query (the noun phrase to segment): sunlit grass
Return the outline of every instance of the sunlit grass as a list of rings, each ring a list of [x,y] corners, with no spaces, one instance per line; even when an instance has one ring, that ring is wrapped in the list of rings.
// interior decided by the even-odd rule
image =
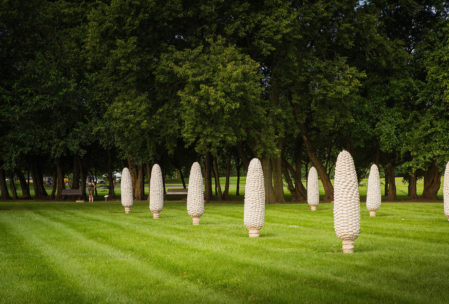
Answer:
[[[146,203],[136,203],[128,216],[118,202],[103,203],[33,202],[0,202],[0,303],[249,303],[449,303],[449,271],[449,223],[442,212],[442,203],[384,203],[375,218],[368,217],[368,212],[362,204],[361,236],[356,240],[354,255],[343,255],[333,229],[332,204],[319,204],[317,212],[311,212],[306,204],[267,205],[266,222],[259,239],[249,239],[243,223],[243,207],[241,203],[208,203],[199,227],[192,226],[184,203],[167,202],[159,220],[153,220]]]

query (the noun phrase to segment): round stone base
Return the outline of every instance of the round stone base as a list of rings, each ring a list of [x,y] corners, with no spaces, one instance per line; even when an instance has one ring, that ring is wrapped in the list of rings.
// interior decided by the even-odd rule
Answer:
[[[370,217],[375,217],[376,215],[376,211],[370,211]]]
[[[128,214],[130,213],[131,208],[129,207],[125,207],[125,213]]]
[[[259,233],[260,229],[249,229],[249,235],[250,239],[252,237],[259,237]]]
[[[317,206],[315,205],[311,205],[311,207],[310,205],[311,211],[316,211],[317,210]]]
[[[192,217],[192,221],[193,225],[200,225],[200,217]]]
[[[342,243],[342,249],[343,253],[353,253],[354,251],[354,241],[352,240],[343,240]]]
[[[153,218],[155,219],[159,219],[160,217],[160,213],[158,212],[153,212]]]

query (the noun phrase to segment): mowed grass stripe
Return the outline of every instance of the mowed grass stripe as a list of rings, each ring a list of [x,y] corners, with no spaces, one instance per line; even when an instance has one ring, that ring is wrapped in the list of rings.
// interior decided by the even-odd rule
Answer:
[[[167,244],[174,245],[178,247],[183,246],[180,250],[187,252],[191,252],[194,260],[182,266],[176,264],[176,260],[170,259],[166,249],[162,249],[158,254],[158,258],[162,261],[158,264],[166,267],[170,267],[173,272],[178,273],[189,264],[196,264],[200,265],[199,269],[204,269],[205,265],[204,257],[210,257],[210,252],[215,252],[215,250],[208,250],[199,246],[188,246],[188,242],[186,242],[180,238],[176,238],[167,234],[161,235],[160,233],[156,233],[153,235],[146,235],[140,236],[139,231],[130,232],[137,235],[142,239],[152,239],[157,241],[157,243],[167,245]],[[208,268],[211,270],[215,270],[211,273],[215,273],[217,267],[223,267],[223,272],[228,272],[233,266],[242,271],[241,267],[246,267],[249,265],[242,259],[236,259],[234,264],[228,264],[229,261],[223,261],[223,259],[230,259],[230,254],[226,252],[221,253],[223,254],[215,255],[214,258],[218,258],[222,261],[221,265],[214,265],[214,268]],[[135,246],[137,243],[133,242],[133,247],[128,247],[119,241],[116,245],[124,247],[130,252],[138,252],[145,253],[145,248]],[[123,231],[127,225],[123,223],[115,223],[118,231],[114,232],[114,236],[120,234],[120,231]],[[196,269],[194,268],[189,275],[192,279],[203,274],[202,272],[196,273]],[[236,286],[232,286],[231,291],[235,291],[235,287],[238,287],[244,277],[241,278],[237,277],[238,281]],[[153,251],[151,251],[151,257],[155,257],[155,253],[154,249],[160,249],[153,247]],[[254,280],[256,286],[264,287],[257,282],[260,280]],[[97,217],[93,219],[100,222],[102,219]],[[258,267],[262,266],[258,260]],[[90,217],[94,217],[91,215],[84,215]],[[129,215],[124,217],[130,219]],[[110,221],[104,220],[106,222],[111,223]],[[225,286],[220,286],[220,288],[227,287]],[[220,279],[218,276],[216,279]]]
[[[244,256],[239,256],[234,259],[233,267],[242,270],[242,267],[245,268],[252,265],[263,270],[265,272],[267,272],[276,265],[271,265],[272,267],[264,270],[264,264],[266,261],[260,259],[260,257],[255,259],[249,259]],[[278,269],[271,273],[267,273],[266,279],[267,283],[272,285],[272,278],[279,274],[279,270],[284,271],[283,275],[291,274],[289,281],[296,279],[300,273],[304,276],[306,273],[306,269],[300,269],[296,272],[292,273],[292,270],[283,265],[277,265]],[[309,282],[315,282],[316,287],[307,286],[308,289],[313,288],[314,290],[313,294],[319,294],[321,289],[323,279],[330,280],[329,282],[333,285],[337,282],[333,280],[326,275],[321,274],[316,272],[308,275],[314,280]],[[201,264],[201,256],[207,256],[201,253],[212,251],[199,247],[193,248],[183,248],[184,250],[194,252],[198,254],[198,261],[193,262],[192,264]],[[255,286],[252,287],[260,287],[263,289],[256,292],[258,294],[262,294],[266,291],[267,285],[261,284],[259,283],[262,281],[261,276],[257,276],[250,267],[249,272],[254,274],[254,276],[258,278],[258,280],[254,280]],[[165,241],[169,239],[181,242],[183,241],[178,238],[173,238],[168,235],[158,236],[154,235],[150,236],[159,240],[157,241]],[[224,258],[229,259],[233,257],[232,254],[227,253],[224,255],[219,255],[214,257],[221,260]],[[173,260],[168,260],[165,258],[163,262],[164,265],[173,267]],[[230,266],[225,263],[230,261],[225,261],[221,264],[224,266],[223,271],[228,272]],[[276,296],[272,295],[263,300],[268,302],[276,300]],[[310,294],[310,290],[303,290],[303,294]],[[348,293],[348,297],[354,297],[353,292]],[[128,250],[133,251],[140,248],[133,247],[132,249],[128,248]],[[159,255],[162,259],[167,256],[160,253]],[[284,286],[274,286],[281,290]],[[343,289],[339,291],[340,297]],[[237,286],[232,286],[232,291]],[[154,251],[150,254],[154,257]],[[146,249],[142,248],[139,250],[143,251]],[[335,288],[340,286],[332,286]],[[279,296],[283,293],[279,292]],[[296,298],[300,298],[299,294]],[[196,274],[201,276],[201,273]],[[86,215],[90,217],[92,215]],[[124,229],[118,229],[121,231]],[[217,270],[216,266],[214,269]]]
[[[366,233],[362,235],[366,238],[368,235],[368,237],[372,236],[376,237],[374,234],[370,233],[371,234]],[[293,230],[291,228],[288,232],[288,230],[284,232],[283,230],[282,234],[284,235],[286,233],[292,233]],[[335,237],[332,236],[332,241],[339,245],[339,241],[336,241]],[[400,240],[404,239],[404,241],[408,241],[408,238],[397,238],[396,236],[395,240]],[[333,231],[332,228],[328,227],[326,227],[330,230],[327,232]],[[376,219],[369,219],[369,218],[367,219],[373,221],[378,220]],[[266,225],[269,226],[275,226],[272,222],[270,225]],[[313,235],[311,233],[310,237],[313,239]],[[302,237],[308,237],[309,235],[309,234],[305,236]],[[164,223],[164,227],[167,228],[165,224]],[[363,240],[363,238],[362,238],[358,240]],[[244,230],[245,232],[246,235],[246,230]],[[304,231],[300,231],[301,233]],[[163,223],[158,222],[161,224]],[[333,233],[334,232],[330,233],[333,234]],[[222,233],[218,234],[221,235],[221,234]],[[328,247],[328,245],[325,246]],[[281,223],[280,225],[282,226]],[[300,228],[302,227],[297,227]],[[146,218],[148,218],[147,216]],[[219,231],[218,229],[217,231]],[[318,236],[320,236],[319,234]]]
[[[124,215],[122,207],[117,204],[28,203],[24,206],[18,203],[0,203],[1,215],[8,213],[8,217],[40,218],[29,223],[28,231],[36,226],[39,233],[49,231],[52,245],[58,248],[67,246],[59,244],[68,242],[74,252],[63,251],[111,289],[114,285],[108,284],[109,277],[119,272],[107,254],[111,250],[149,266],[143,272],[159,271],[168,274],[168,281],[172,277],[189,281],[201,288],[204,293],[224,293],[225,298],[245,302],[307,302],[330,303],[348,302],[371,303],[377,302],[416,303],[428,302],[443,303],[448,301],[447,282],[449,249],[449,237],[441,218],[441,204],[411,204],[410,208],[401,204],[386,204],[382,211],[384,215],[373,219],[362,215],[362,234],[356,242],[356,254],[347,256],[340,253],[340,244],[333,231],[331,205],[323,204],[327,211],[311,213],[306,205],[267,205],[267,222],[259,240],[249,240],[243,222],[243,205],[207,204],[201,227],[192,227],[190,218],[186,213],[185,204],[167,203],[160,220],[152,220],[146,204],[137,203],[131,215]],[[140,295],[130,295],[150,285],[142,274],[131,267],[130,271],[121,273],[122,283],[126,288],[119,292],[135,301],[149,302],[156,297],[142,291]],[[165,294],[168,303],[177,299],[176,290],[170,292],[170,286],[159,285],[159,292]],[[386,224],[394,230],[392,238],[379,236],[377,231],[388,231]],[[109,272],[105,274],[101,265],[104,260],[109,261]],[[432,227],[436,230],[439,243],[430,236]],[[209,297],[203,296],[201,301],[212,302]],[[289,227],[291,220],[297,221],[294,225],[299,227]],[[105,250],[99,250],[96,246],[104,246]],[[91,261],[83,257],[93,255]],[[77,243],[85,244],[78,250]],[[40,216],[33,215],[31,211],[37,212]],[[301,223],[311,227],[302,228]],[[235,218],[225,216],[231,213]],[[414,237],[421,239],[414,243]]]
[[[100,302],[111,303],[130,303],[126,296],[118,295],[115,289],[111,289],[106,286],[97,277],[85,270],[85,264],[81,263],[70,257],[65,251],[73,250],[73,244],[57,242],[59,248],[52,244],[49,239],[51,232],[40,227],[40,225],[32,225],[36,222],[36,218],[31,215],[24,221],[19,221],[9,218],[2,218],[2,222],[8,224],[9,228],[21,237],[27,241],[28,245],[39,251],[39,254],[43,256],[42,264],[48,265],[58,276],[63,285],[69,285],[76,293],[82,299],[81,303],[96,303]],[[60,282],[57,282],[48,294],[44,302],[51,303],[58,303],[53,294],[59,287]],[[68,293],[66,296],[69,303],[75,303],[75,300]],[[60,247],[64,245],[65,250]],[[22,303],[30,303],[25,301]],[[60,301],[63,303],[67,301]]]
[[[84,263],[85,268],[91,271],[92,274],[101,274],[104,279],[102,283],[107,289],[111,290],[115,289],[120,291],[123,295],[127,295],[131,303],[148,299],[155,303],[165,302],[167,298],[178,303],[182,303],[194,301],[198,302],[231,303],[235,301],[211,290],[205,290],[203,286],[172,276],[167,272],[158,270],[150,264],[141,262],[130,253],[102,243],[96,240],[90,239],[83,234],[65,224],[63,220],[57,220],[43,214],[35,211],[36,219],[40,225],[47,226],[49,232],[56,231],[63,232],[66,237],[65,242],[77,249],[67,258],[80,263]],[[111,278],[129,277],[130,276],[136,279],[125,284],[120,284],[120,280],[111,280]],[[133,236],[122,232],[126,239],[130,242],[136,241]],[[75,223],[77,218],[71,217],[65,217],[68,222]],[[107,273],[117,268],[121,268],[119,273]],[[88,229],[80,228],[84,233],[88,233]],[[54,233],[53,237],[57,238],[58,234]],[[106,269],[100,269],[103,265]]]
[[[64,303],[68,299],[74,302],[81,303],[85,302],[87,299],[73,287],[73,285],[55,272],[54,268],[48,263],[43,255],[31,244],[29,239],[16,234],[9,226],[2,221],[6,214],[0,215],[0,235],[7,236],[6,240],[0,241],[0,303]],[[15,224],[20,226],[20,221],[16,221]],[[57,290],[53,286],[58,286]]]
[[[168,235],[164,235],[162,236],[164,239],[171,236]],[[125,216],[125,214],[123,219],[129,219],[129,216]],[[97,220],[103,220],[100,218],[94,218]],[[153,221],[154,220],[148,219],[149,221]],[[147,237],[149,236],[143,236],[143,238]],[[157,221],[155,222],[159,223],[161,222]],[[198,248],[195,248],[195,250],[198,250]],[[175,239],[178,241],[179,241],[179,239]],[[303,271],[303,269],[299,270],[302,271]],[[356,283],[358,282],[354,282],[352,283]],[[295,275],[297,275],[296,272]],[[370,270],[369,268],[368,270]],[[119,224],[120,226],[120,223]]]

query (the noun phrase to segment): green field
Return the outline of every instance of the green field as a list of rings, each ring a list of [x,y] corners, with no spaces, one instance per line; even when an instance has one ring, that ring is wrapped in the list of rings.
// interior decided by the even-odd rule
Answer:
[[[317,212],[312,213],[306,204],[267,205],[265,226],[259,239],[249,239],[243,223],[243,207],[241,203],[208,203],[199,227],[193,227],[183,202],[167,202],[160,219],[153,220],[146,203],[136,203],[130,215],[125,215],[119,203],[20,202],[0,202],[0,303],[245,303],[449,303],[449,223],[443,213],[442,203],[384,203],[375,218],[371,218],[362,204],[361,234],[355,243],[355,254],[343,255],[340,250],[341,244],[333,232],[332,204],[319,204]]]

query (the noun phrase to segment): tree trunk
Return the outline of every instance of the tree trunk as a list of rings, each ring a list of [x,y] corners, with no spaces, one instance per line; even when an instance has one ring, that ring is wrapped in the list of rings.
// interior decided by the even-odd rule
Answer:
[[[211,156],[209,152],[207,154],[206,152],[205,165],[205,192],[204,194],[206,203],[212,199],[212,192],[211,173]]]
[[[80,176],[81,183],[80,187],[82,194],[82,198],[83,200],[87,200],[86,191],[86,176],[85,172],[89,172],[88,171],[87,169],[86,171],[83,165],[83,162],[81,158],[79,158],[79,162]]]
[[[53,200],[55,199],[57,187],[56,188],[57,182],[57,173],[55,170],[54,173],[52,177],[53,180],[52,185],[51,199]]]
[[[272,184],[272,173],[271,162],[269,157],[265,157],[263,158],[262,159],[262,165],[264,177],[265,197],[266,204],[274,203],[276,200],[275,195],[274,197],[274,192]]]
[[[325,193],[323,200],[326,201],[333,201],[333,192],[334,190],[328,174],[318,158],[316,151],[309,139],[307,134],[305,125],[299,122],[299,127],[301,131],[302,138],[305,144],[307,154],[310,160],[315,167],[322,182]]]
[[[414,200],[418,199],[417,192],[417,181],[416,174],[415,172],[411,172],[408,187],[408,195],[410,200]]]
[[[110,150],[108,150],[107,153],[107,177],[109,182],[108,191],[108,199],[113,199],[115,196],[114,182],[114,178],[112,170],[112,154]]]
[[[37,161],[39,161],[37,159],[33,159],[31,165],[31,174],[33,182],[33,187],[35,194],[35,199],[44,199],[48,196],[42,184],[42,176],[39,169]]]
[[[133,190],[133,194],[134,198],[136,198],[136,194],[135,196],[136,190],[135,192],[136,187],[137,173],[137,169],[135,164],[128,156],[128,168],[130,172],[132,182]]]
[[[42,192],[46,198],[48,197],[47,190],[46,192],[45,186],[43,180],[43,175],[41,166],[38,166],[38,170],[39,182],[41,189]]]
[[[64,179],[63,168],[62,168],[60,159],[58,158],[56,161],[57,182],[57,193],[56,198],[57,200],[61,200],[63,199],[62,192],[63,188],[64,190]]]
[[[165,182],[166,180],[165,169],[162,169],[162,173],[163,189],[164,195],[166,195],[166,182]]]
[[[30,191],[29,190],[29,186],[27,182],[26,181],[25,177],[21,171],[18,171],[16,172],[17,176],[18,176],[22,191],[22,195],[23,199],[31,199]]]
[[[388,192],[388,175],[387,166],[384,166],[384,176],[385,174],[384,181],[384,193],[385,197],[387,196]]]
[[[375,159],[375,163],[377,166],[378,168],[380,165],[380,152],[379,148],[377,148],[376,153]]]
[[[187,189],[184,176],[181,168],[178,169],[178,170],[180,174],[181,181],[183,186],[183,189]]]
[[[0,186],[1,194],[0,199],[3,200],[9,200],[10,198],[10,197],[7,186],[5,173],[4,169],[1,169],[0,167]]]
[[[220,183],[219,177],[219,172],[217,163],[217,159],[215,156],[213,159],[213,168],[215,179],[215,183],[217,198],[219,201],[223,200],[223,196]]]
[[[295,184],[295,188],[298,193],[298,198],[303,201],[307,201],[307,192],[303,184],[302,183],[301,170],[302,166],[301,161],[302,161],[301,156],[301,150],[300,146],[297,146],[296,156],[295,161],[295,168],[294,172]]]
[[[285,164],[286,161],[284,159],[283,163],[282,170],[286,180],[288,188],[291,193],[292,199],[293,202],[299,201],[296,190],[293,184],[291,177]]]
[[[134,189],[134,195],[137,200],[143,200],[145,199],[144,192],[144,173],[143,166],[136,166],[137,173],[137,177],[135,183],[136,187]]]
[[[229,193],[230,183],[231,165],[231,157],[229,154],[226,161],[226,177],[225,188],[223,196],[224,196],[224,200],[229,200]]]
[[[422,196],[423,199],[430,200],[438,200],[437,194],[440,187],[441,181],[441,175],[437,166],[434,161],[426,171],[424,175],[424,188]]]
[[[240,188],[240,172],[241,166],[240,159],[236,159],[236,167],[237,175],[236,192],[236,196],[240,196],[239,192]]]
[[[146,173],[148,181],[148,201],[149,199],[150,188],[151,172],[151,167],[150,163],[146,163]]]
[[[73,172],[72,189],[79,189],[79,166],[78,155],[76,155],[73,159]]]
[[[284,176],[286,177],[287,183],[291,183],[291,185],[289,185],[289,189],[293,189],[292,196],[292,200],[297,201],[306,201],[307,196],[306,191],[302,183],[301,176],[301,167],[300,160],[296,162],[295,167],[296,165],[296,169],[294,169],[284,158],[283,160],[283,168]],[[294,186],[292,180],[292,175],[294,177],[295,181]]]
[[[386,195],[386,200],[389,201],[396,201],[397,199],[396,193],[395,176],[395,166],[391,164],[387,166],[387,171],[388,179],[387,177],[388,188],[388,192]]]
[[[237,146],[237,149],[240,159],[245,167],[246,170],[248,170],[249,162],[249,160],[247,156],[244,152],[243,147],[243,145],[240,141]]]
[[[14,175],[10,176],[10,187],[12,192],[12,196],[13,200],[18,200],[17,190],[14,182]]]
[[[94,189],[94,196],[97,197],[98,195],[98,193],[97,185],[98,179],[97,174],[94,166],[93,173],[94,176],[93,181],[95,186]]]
[[[282,174],[282,160],[280,156],[276,156],[276,157],[273,156],[272,158],[271,156],[272,174],[274,187],[273,188],[275,199],[276,202],[281,203],[285,202],[284,193],[283,181]]]

